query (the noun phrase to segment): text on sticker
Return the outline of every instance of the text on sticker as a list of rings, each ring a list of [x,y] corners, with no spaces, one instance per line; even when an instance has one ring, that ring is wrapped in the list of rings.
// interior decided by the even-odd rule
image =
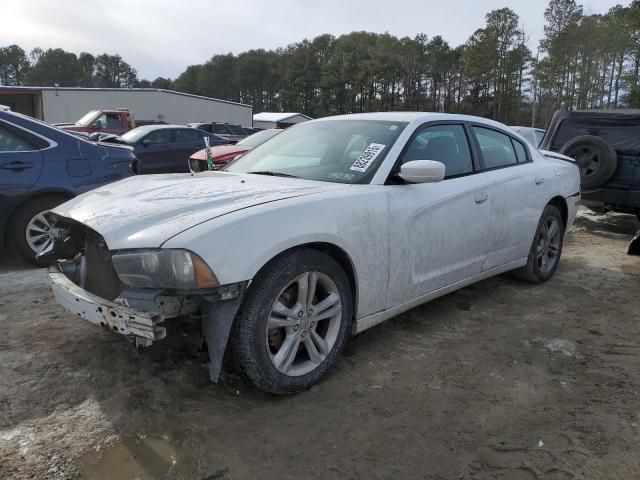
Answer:
[[[355,161],[350,168],[351,171],[365,172],[373,161],[375,160],[385,147],[387,145],[375,143],[372,143],[367,147]]]

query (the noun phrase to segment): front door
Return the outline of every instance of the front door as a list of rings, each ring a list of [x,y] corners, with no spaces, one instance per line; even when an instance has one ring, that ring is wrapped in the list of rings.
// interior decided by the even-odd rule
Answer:
[[[173,172],[175,167],[174,149],[175,139],[174,129],[161,128],[152,131],[140,140],[139,144],[135,147],[135,153],[138,160],[138,172],[143,174],[164,173]]]
[[[387,309],[480,273],[489,229],[490,206],[487,202],[487,179],[484,174],[475,172],[467,134],[462,124],[445,124],[441,125],[427,125],[416,133],[401,158],[402,163],[414,160],[435,160],[444,163],[446,168],[445,180],[435,183],[390,185],[390,210],[393,214],[390,219],[390,270]]]

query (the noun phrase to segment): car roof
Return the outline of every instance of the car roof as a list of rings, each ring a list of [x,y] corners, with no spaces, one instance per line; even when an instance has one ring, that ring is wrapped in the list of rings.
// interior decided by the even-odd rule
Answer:
[[[186,125],[181,125],[161,124],[149,124],[151,125],[146,125],[140,126],[135,128],[135,130],[144,130],[149,131],[165,129],[174,129],[178,128],[185,129],[189,129],[193,128]]]
[[[463,121],[483,123],[492,126],[500,128],[506,128],[504,124],[485,118],[474,116],[434,112],[376,112],[372,113],[362,113],[342,115],[322,118],[310,121],[314,122],[332,120],[372,120],[398,122],[421,123],[432,121]]]

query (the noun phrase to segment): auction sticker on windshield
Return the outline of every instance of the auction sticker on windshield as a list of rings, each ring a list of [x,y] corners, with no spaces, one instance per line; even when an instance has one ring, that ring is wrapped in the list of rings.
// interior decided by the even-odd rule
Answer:
[[[385,144],[372,143],[367,147],[355,161],[349,170],[361,172],[366,172],[371,163],[373,162],[386,146]]]

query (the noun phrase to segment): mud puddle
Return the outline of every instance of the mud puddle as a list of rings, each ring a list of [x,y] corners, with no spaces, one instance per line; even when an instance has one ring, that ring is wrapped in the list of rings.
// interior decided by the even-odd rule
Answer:
[[[176,448],[165,438],[142,437],[128,437],[100,452],[92,452],[79,457],[76,462],[78,468],[85,478],[90,478],[96,480],[120,478],[147,480],[164,477],[176,466],[178,454]]]

